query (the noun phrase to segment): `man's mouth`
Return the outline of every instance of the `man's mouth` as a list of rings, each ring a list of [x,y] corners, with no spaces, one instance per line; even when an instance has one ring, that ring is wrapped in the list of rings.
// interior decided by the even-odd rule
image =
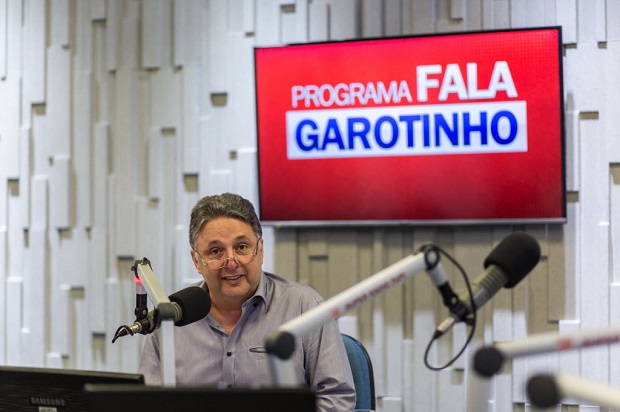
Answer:
[[[232,276],[228,276],[221,278],[224,280],[232,281],[240,279],[243,275],[230,275]]]

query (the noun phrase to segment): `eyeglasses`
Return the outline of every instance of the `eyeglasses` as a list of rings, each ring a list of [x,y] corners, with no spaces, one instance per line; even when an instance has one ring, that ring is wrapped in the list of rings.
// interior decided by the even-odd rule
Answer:
[[[214,270],[223,268],[227,266],[228,262],[232,260],[238,264],[243,264],[243,265],[251,263],[254,260],[258,253],[258,249],[262,238],[258,238],[257,243],[255,249],[253,253],[246,253],[246,249],[242,249],[241,247],[237,247],[235,251],[233,257],[225,258],[221,257],[209,260],[205,262],[201,255],[195,250],[194,251],[199,258],[202,263],[210,269]],[[215,254],[217,255],[223,255],[223,251]]]

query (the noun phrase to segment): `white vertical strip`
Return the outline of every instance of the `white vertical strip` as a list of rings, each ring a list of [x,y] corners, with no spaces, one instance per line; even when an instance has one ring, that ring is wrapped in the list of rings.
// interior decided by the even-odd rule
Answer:
[[[309,36],[308,40],[312,42],[325,41],[330,38],[330,20],[329,16],[330,12],[329,5],[325,2],[311,2],[309,6]]]
[[[6,279],[8,276],[7,266],[8,230],[7,226],[0,224],[0,307],[1,313],[5,314],[6,310],[6,295],[7,297],[6,288],[7,290]],[[7,316],[0,316],[0,364],[6,364],[6,348],[7,344],[6,337],[6,332],[7,328],[6,321]],[[0,194],[2,201],[1,203],[5,203],[6,190],[1,190],[3,186],[1,183],[4,179],[0,179]]]
[[[20,80],[19,76],[11,76],[5,81],[0,81],[0,170],[3,176],[12,179],[16,179],[20,177],[19,153],[20,119],[20,103],[21,99]]]
[[[208,85],[210,92],[223,92],[228,91],[230,84],[230,72],[232,63],[229,59],[230,45],[230,40],[226,28],[226,15],[228,7],[227,2],[220,0],[210,1],[210,6],[207,13],[207,20],[206,33],[208,42],[207,51],[208,54],[206,70],[207,70]]]
[[[606,2],[606,11],[605,13],[607,21],[606,25],[607,27],[607,38],[609,42],[620,40],[620,25],[614,23],[620,21],[620,3],[613,1],[609,2]]]
[[[30,159],[31,153],[31,143],[30,134],[31,130],[30,126],[24,126],[20,129],[19,144],[19,178],[20,194],[22,214],[22,228],[25,229],[29,227],[31,222],[30,215],[30,209],[31,187],[30,183],[31,175],[30,169],[31,165]]]
[[[90,258],[91,264],[89,268],[84,268],[83,276],[85,277],[86,285],[86,293],[89,304],[88,309],[90,320],[89,330],[95,333],[102,334],[106,332],[105,295],[104,293],[92,293],[95,291],[101,291],[105,290],[106,281],[108,273],[108,258],[109,254],[108,241],[108,231],[104,228],[96,227],[91,230],[91,237]],[[113,330],[107,330],[108,333],[113,333]]]
[[[361,0],[361,37],[366,38],[373,38],[380,37],[383,33],[383,2],[380,0]]]
[[[32,0],[24,3],[24,43],[23,45],[24,61],[28,63],[24,65],[23,70],[24,97],[22,101],[23,113],[28,113],[30,108],[30,104],[40,104],[45,102],[45,47],[46,19],[45,0]]]
[[[280,43],[279,32],[280,34],[279,19],[280,5],[278,0],[255,0],[255,20],[256,24],[255,29],[256,46],[267,45],[275,45]]]
[[[244,33],[254,33],[256,25],[255,18],[256,11],[255,10],[255,0],[243,0],[243,10],[242,25]]]
[[[298,30],[299,24],[297,17],[297,11],[298,7],[295,7],[294,11],[289,11],[289,9],[281,9],[280,15],[280,19],[281,33],[280,38],[281,42],[285,44],[298,43],[304,40],[305,36],[300,39]]]
[[[88,370],[92,370],[93,366],[92,335],[90,332],[90,316],[88,309],[90,304],[87,300],[74,298],[72,301],[72,313],[74,319],[72,323],[72,335],[75,342],[73,366],[78,369]]]
[[[5,80],[7,75],[8,47],[8,7],[7,0],[0,0],[0,80]]]
[[[199,69],[192,67],[185,67],[183,79],[183,100],[182,104],[185,109],[182,113],[183,121],[182,121],[184,133],[180,137],[180,150],[182,150],[182,158],[181,171],[185,174],[197,174],[199,169],[199,164],[200,152],[196,150],[199,146],[200,120],[200,91],[201,87],[196,87],[201,81],[201,75]]]
[[[92,163],[97,161],[97,154],[93,155],[91,149],[92,138],[91,134],[92,122],[91,109],[92,93],[91,89],[92,77],[90,72],[80,71],[74,75],[74,98],[75,104],[73,112],[73,121],[72,158],[75,171],[75,222],[78,227],[84,228],[92,226],[91,206],[93,183],[93,174]],[[96,191],[100,187],[94,186]]]
[[[172,9],[173,7],[173,20],[172,35],[173,39],[172,56],[173,66],[178,68],[184,66],[185,62],[186,38],[184,37],[186,25],[187,0],[173,0]]]
[[[337,40],[352,39],[358,36],[359,31],[357,19],[356,19],[358,8],[356,0],[340,0],[331,3],[330,36],[330,40]]]
[[[582,182],[589,182],[580,188],[580,234],[582,238],[578,245],[582,258],[578,271],[579,281],[578,286],[582,296],[583,305],[581,311],[582,328],[604,327],[609,321],[608,316],[600,316],[609,312],[609,168],[606,159],[607,148],[602,139],[600,120],[581,120],[580,125],[580,135],[581,141],[580,150],[582,163],[581,176]],[[581,374],[584,378],[607,382],[609,378],[608,359],[608,348],[584,351],[582,355],[583,362]]]
[[[31,188],[32,188],[31,201],[31,223],[30,230],[45,230],[48,226],[48,221],[47,219],[49,203],[48,198],[48,180],[46,176],[36,175],[32,177]]]
[[[107,0],[90,0],[90,18],[95,21],[100,20],[104,20],[106,17],[106,4]]]
[[[181,123],[181,111],[183,107],[182,101],[181,80],[181,75],[167,68],[159,71],[151,76],[150,83],[151,101],[149,106],[152,125],[161,129],[177,129]]]
[[[620,345],[616,344],[614,345],[610,345],[609,356],[609,369],[611,371],[609,378],[609,385],[616,388],[620,387],[620,375],[614,372],[620,370]],[[620,325],[620,283],[612,283],[610,286],[610,317],[609,321],[610,325]],[[573,374],[577,376],[578,370]]]
[[[69,228],[71,225],[71,207],[72,203],[71,198],[71,159],[69,155],[56,155],[53,159],[54,164],[51,170],[50,179],[50,190],[49,194],[50,202],[50,226],[57,228]]]
[[[415,393],[416,381],[414,377],[414,371],[418,369],[416,365],[420,362],[416,358],[415,341],[410,339],[403,339],[403,358],[402,360],[404,373],[402,389],[403,397],[403,412],[414,412],[417,410],[414,405],[416,404]],[[425,405],[425,410],[430,411],[428,412],[435,410],[430,407],[430,403]],[[427,385],[431,383],[431,381],[421,382],[419,383],[428,388]]]
[[[147,179],[148,183],[148,195],[150,199],[159,199],[162,195],[163,174],[162,165],[163,154],[162,153],[162,138],[159,129],[153,128],[149,132],[147,140],[148,163],[147,166],[148,174]]]
[[[595,12],[594,21],[595,21],[594,25],[596,29],[596,42],[607,42],[608,39],[607,34],[607,20],[606,16],[607,10],[607,0],[595,0],[595,4],[594,6]]]
[[[107,8],[105,39],[105,66],[108,71],[115,71],[118,69],[119,61],[119,39],[121,26],[120,11],[121,6],[118,2],[122,0],[107,0]]]
[[[14,276],[10,275],[6,280],[6,289],[7,295],[6,299],[7,315],[6,327],[7,359],[7,364],[12,365],[20,365],[26,354],[22,352],[21,340],[22,326],[21,321],[23,314],[23,300],[22,296],[23,290],[23,280],[21,276]]]
[[[52,269],[52,281],[50,297],[51,298],[50,307],[51,312],[50,327],[50,346],[51,352],[57,353],[64,357],[69,357],[71,345],[71,318],[69,308],[71,297],[71,291],[69,285],[57,284],[58,274]],[[51,251],[54,252],[54,247]]]
[[[232,167],[235,191],[242,196],[251,201],[254,205],[258,205],[258,194],[256,178],[257,162],[256,149],[252,148],[242,148],[237,151],[237,159],[233,162]]]
[[[385,0],[384,5],[385,9],[384,18],[384,36],[397,36],[402,34],[402,28],[403,24],[402,19],[402,1],[398,0]]]
[[[71,153],[71,109],[72,105],[71,96],[71,52],[58,46],[50,46],[47,51],[48,61],[49,59],[48,75],[53,81],[47,82],[47,89],[48,93],[45,117],[46,124],[45,137],[39,135],[38,138],[41,143],[43,138],[48,144],[49,155],[63,154],[67,154]],[[41,135],[44,131],[38,131]]]
[[[142,69],[155,69],[160,68],[162,64],[163,42],[163,27],[164,23],[163,0],[150,0],[142,3],[142,14],[141,18],[142,34]]]
[[[579,124],[579,112],[570,109],[565,112],[566,138],[565,142],[566,146],[566,181],[567,191],[578,191],[580,186],[580,147]]]
[[[60,46],[64,48],[69,48],[70,23],[69,19],[70,15],[69,4],[69,0],[51,0],[49,9],[51,13],[50,31],[51,33],[51,44]]]
[[[31,229],[29,233],[29,251],[28,258],[29,268],[24,278],[24,310],[23,327],[28,331],[26,345],[29,365],[39,367],[45,366],[46,337],[49,332],[49,323],[50,319],[48,294],[49,290],[48,276],[49,272],[48,263],[49,257],[47,243],[47,229]]]
[[[108,186],[109,162],[109,126],[107,122],[101,122],[94,125],[92,160],[92,181],[94,190],[91,192],[92,196],[92,212],[93,216],[92,223],[93,227],[103,228],[108,226],[108,212],[109,190]]]
[[[562,40],[564,44],[573,44],[577,43],[578,30],[577,27],[577,0],[556,0],[556,24],[562,26]]]

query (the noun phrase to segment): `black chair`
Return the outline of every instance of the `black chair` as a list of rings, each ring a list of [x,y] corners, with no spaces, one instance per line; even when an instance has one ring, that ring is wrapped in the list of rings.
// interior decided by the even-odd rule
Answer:
[[[375,397],[374,378],[372,364],[370,357],[360,341],[346,334],[342,334],[342,336],[353,375],[357,398],[355,409],[366,410],[375,410]]]

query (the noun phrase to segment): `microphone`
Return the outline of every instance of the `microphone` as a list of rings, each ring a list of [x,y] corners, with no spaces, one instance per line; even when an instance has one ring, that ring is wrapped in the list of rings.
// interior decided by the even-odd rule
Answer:
[[[176,292],[169,296],[174,313],[174,326],[184,326],[202,319],[209,313],[211,306],[211,301],[208,292],[200,287],[192,286]],[[132,336],[137,333],[145,335],[154,332],[160,325],[159,312],[156,308],[144,317],[135,321],[132,325],[125,325],[120,327],[113,338],[112,343],[120,337],[128,335]]]
[[[459,297],[467,310],[458,312],[452,310],[448,317],[438,326],[434,334],[433,339],[440,337],[448,331],[458,322],[467,321],[468,316],[488,302],[502,287],[513,288],[534,268],[539,261],[541,252],[538,242],[531,236],[524,232],[515,232],[502,240],[491,252],[484,261],[484,272],[472,282],[473,307],[471,307],[470,296],[466,293],[462,293]]]
[[[569,374],[564,373],[560,373],[556,375],[542,373],[532,376],[527,383],[527,388],[528,396],[532,405],[541,408],[549,408],[558,405],[565,398],[572,398],[616,410],[620,407],[620,391],[614,387],[601,383],[587,380],[583,378]]]

